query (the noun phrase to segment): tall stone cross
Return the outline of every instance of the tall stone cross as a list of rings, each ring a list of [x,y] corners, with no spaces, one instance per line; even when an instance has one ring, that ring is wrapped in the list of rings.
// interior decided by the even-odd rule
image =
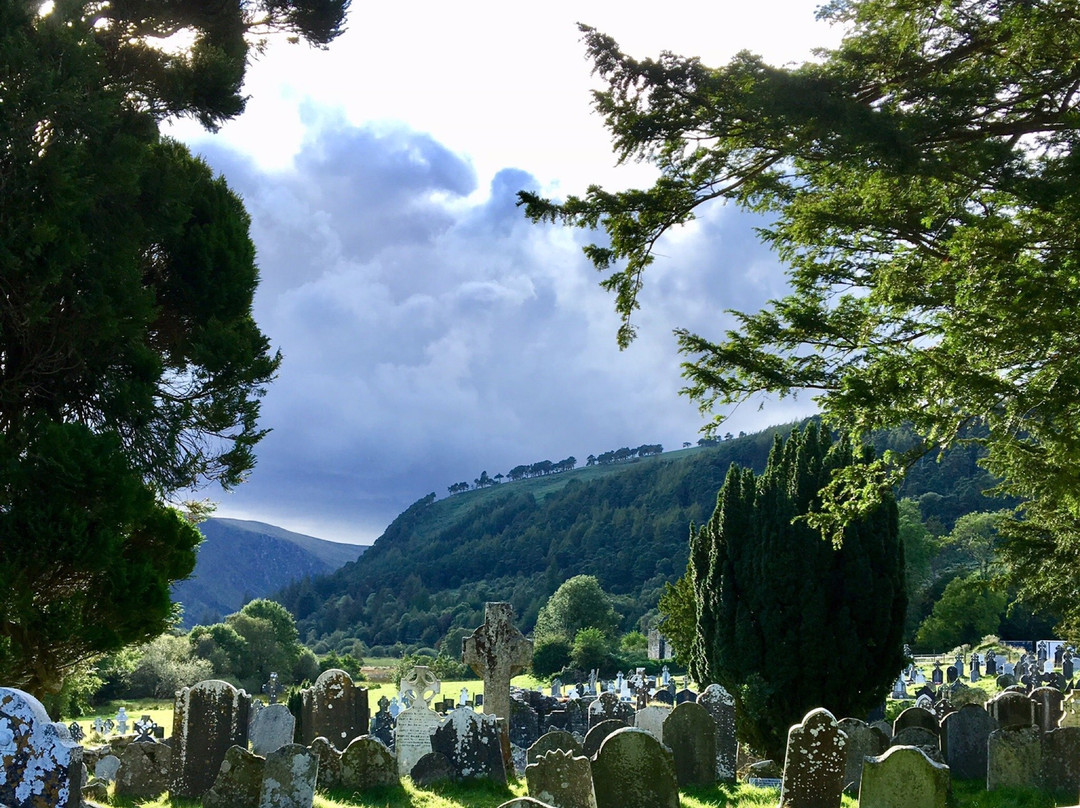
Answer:
[[[503,733],[508,741],[508,732],[510,712],[510,681],[512,676],[522,671],[531,663],[533,644],[513,626],[513,606],[508,602],[487,602],[485,606],[485,619],[483,624],[468,637],[464,638],[462,659],[484,682],[484,712],[503,718]]]

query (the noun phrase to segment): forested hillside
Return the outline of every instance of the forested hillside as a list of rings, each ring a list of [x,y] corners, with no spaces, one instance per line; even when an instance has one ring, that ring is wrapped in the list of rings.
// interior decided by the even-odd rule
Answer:
[[[655,618],[655,607],[665,583],[676,580],[686,567],[690,523],[703,523],[712,513],[718,491],[731,462],[762,471],[776,431],[787,433],[789,425],[699,448],[670,452],[621,465],[586,467],[563,473],[497,485],[440,499],[430,493],[403,512],[361,558],[326,576],[306,578],[287,587],[277,597],[296,616],[301,638],[319,652],[349,648],[359,639],[376,655],[420,648],[446,649],[456,657],[462,634],[481,623],[484,601],[509,600],[515,605],[523,629],[530,630],[540,608],[562,581],[579,574],[594,575],[614,598],[626,631]],[[994,482],[976,466],[976,449],[961,447],[942,458],[925,458],[914,467],[900,495],[916,498],[927,522],[947,532],[957,517],[969,511],[1002,507],[979,493]],[[880,448],[905,448],[910,436],[898,431],[880,437]]]

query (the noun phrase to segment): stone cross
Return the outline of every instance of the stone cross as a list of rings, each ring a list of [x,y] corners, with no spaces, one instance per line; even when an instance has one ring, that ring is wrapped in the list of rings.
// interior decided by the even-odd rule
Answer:
[[[152,719],[150,715],[144,715],[133,725],[137,735],[134,742],[139,743],[154,743],[153,732],[157,725]]]
[[[483,624],[468,637],[464,638],[462,659],[484,682],[484,711],[503,719],[502,731],[507,737],[510,712],[509,690],[511,677],[531,664],[533,644],[513,626],[513,606],[508,602],[490,602],[485,604],[485,619]]]
[[[269,704],[276,704],[278,695],[283,691],[278,681],[278,675],[275,671],[270,674],[269,681],[262,686],[262,692],[266,693],[269,699]]]

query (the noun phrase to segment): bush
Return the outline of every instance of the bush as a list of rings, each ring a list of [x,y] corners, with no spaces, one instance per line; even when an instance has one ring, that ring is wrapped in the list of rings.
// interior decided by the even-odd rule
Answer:
[[[609,646],[605,633],[599,628],[590,627],[579,630],[575,636],[571,654],[571,663],[578,668],[588,670],[603,668],[608,660]]]
[[[541,678],[546,678],[566,667],[570,663],[572,648],[571,644],[562,637],[555,637],[539,641],[534,648],[532,667],[534,675]]]
[[[191,645],[186,637],[165,634],[158,637],[142,647],[142,656],[129,678],[130,683],[129,698],[171,698],[177,690],[214,677],[213,667],[207,659],[193,658]]]

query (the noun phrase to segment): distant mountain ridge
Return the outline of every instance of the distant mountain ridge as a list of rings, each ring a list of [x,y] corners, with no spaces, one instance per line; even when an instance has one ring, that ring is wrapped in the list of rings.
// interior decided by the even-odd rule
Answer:
[[[260,522],[223,518],[210,518],[198,526],[205,539],[199,549],[196,567],[191,577],[174,585],[172,590],[173,600],[183,605],[183,625],[186,629],[197,624],[211,624],[240,609],[247,600],[270,595],[285,586],[304,577],[328,574],[359,557],[368,547],[323,540]]]

